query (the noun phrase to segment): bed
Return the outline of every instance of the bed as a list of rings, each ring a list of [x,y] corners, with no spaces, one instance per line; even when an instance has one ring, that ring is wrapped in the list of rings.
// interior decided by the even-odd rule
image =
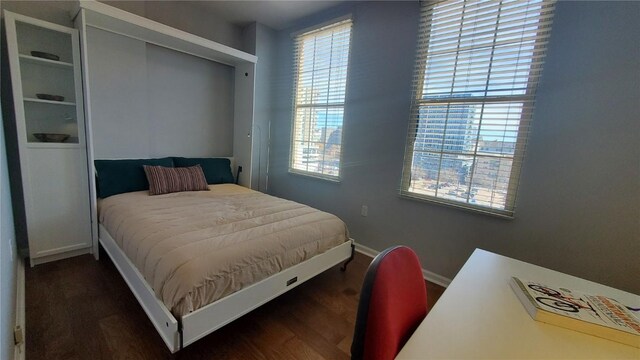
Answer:
[[[192,191],[150,196],[148,191],[127,192],[98,200],[100,243],[111,258],[171,351],[175,352],[312,277],[352,257],[353,246],[344,223],[336,216],[290,201],[271,196],[233,184],[209,185],[209,191]]]
[[[340,244],[309,244],[301,242],[306,237],[296,237],[299,247],[290,254],[294,261],[283,255],[274,254],[260,243],[252,257],[265,259],[268,273],[242,273],[239,280],[221,280],[221,290],[201,279],[215,277],[215,270],[195,261],[186,266],[206,271],[207,275],[200,277],[181,270],[174,278],[168,259],[162,252],[172,253],[171,245],[162,240],[154,247],[152,237],[143,239],[140,246],[128,235],[128,231],[146,231],[159,227],[158,233],[167,235],[172,229],[164,220],[136,230],[137,223],[146,219],[143,213],[112,202],[118,197],[127,193],[143,198],[146,182],[141,165],[172,167],[179,158],[121,160],[116,166],[99,160],[133,156],[147,157],[168,153],[190,156],[215,153],[232,154],[235,169],[244,168],[241,178],[231,176],[228,162],[225,166],[225,183],[237,181],[246,188],[256,187],[260,183],[261,155],[268,154],[268,130],[268,118],[254,119],[254,105],[256,56],[113,7],[97,1],[79,1],[73,9],[74,22],[80,33],[88,160],[95,170],[96,178],[90,181],[93,252],[97,259],[100,245],[112,260],[171,352],[175,352],[310,278],[352,257],[354,248],[344,229]],[[199,129],[198,124],[186,123],[172,115],[164,116],[145,107],[146,92],[139,90],[138,84],[129,90],[129,82],[119,87],[109,79],[101,76],[105,58],[100,56],[103,52],[93,52],[101,43],[94,30],[116,34],[112,39],[114,48],[138,49],[125,59],[113,58],[114,64],[126,69],[147,69],[146,45],[156,46],[233,67],[233,124],[230,129],[226,120],[215,136],[232,139],[232,149],[212,147],[215,137],[207,136],[198,141],[180,128]],[[210,191],[198,192],[197,197],[213,198],[217,195],[228,198],[250,196],[241,189],[227,185],[220,187],[216,184]],[[147,197],[149,201],[163,198],[182,198],[190,193]],[[172,135],[170,139],[154,136],[158,124],[166,126],[157,134]],[[208,219],[213,222],[232,213],[222,211]],[[251,209],[237,205],[233,211],[248,214]],[[112,97],[114,92],[122,92],[126,96]],[[101,198],[99,219],[97,198]],[[185,278],[191,282],[181,282],[176,279]],[[236,267],[229,261],[227,269]],[[141,133],[133,134],[134,129],[141,129]],[[207,175],[207,164],[201,164]]]

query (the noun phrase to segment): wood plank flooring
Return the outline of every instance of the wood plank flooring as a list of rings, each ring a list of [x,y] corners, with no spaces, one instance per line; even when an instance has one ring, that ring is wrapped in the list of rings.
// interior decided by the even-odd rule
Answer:
[[[345,273],[335,267],[316,277],[191,345],[174,355],[170,354],[157,332],[107,255],[103,253],[99,262],[88,255],[41,265],[26,270],[26,303],[27,359],[266,359],[329,359],[334,360],[349,359],[350,350],[361,284],[371,259],[358,253]],[[442,287],[427,282],[429,310],[444,291]]]

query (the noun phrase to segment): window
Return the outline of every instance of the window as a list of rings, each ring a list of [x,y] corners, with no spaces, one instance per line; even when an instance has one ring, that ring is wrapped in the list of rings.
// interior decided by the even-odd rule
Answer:
[[[295,36],[295,85],[291,150],[289,171],[335,180],[339,179],[341,155],[346,83],[352,20],[345,20]]]
[[[510,217],[513,216],[520,169],[530,126],[536,87],[540,76],[553,14],[554,3],[538,0],[511,0],[497,1],[453,0],[423,5],[414,88],[401,191],[403,195]]]

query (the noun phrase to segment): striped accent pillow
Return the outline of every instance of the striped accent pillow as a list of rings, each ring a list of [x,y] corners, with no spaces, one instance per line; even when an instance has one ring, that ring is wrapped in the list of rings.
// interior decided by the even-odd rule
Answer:
[[[146,176],[149,183],[149,191],[150,195],[157,195],[171,193],[175,192],[190,191],[209,190],[205,176],[200,165],[189,167],[176,168],[156,166],[143,165]]]

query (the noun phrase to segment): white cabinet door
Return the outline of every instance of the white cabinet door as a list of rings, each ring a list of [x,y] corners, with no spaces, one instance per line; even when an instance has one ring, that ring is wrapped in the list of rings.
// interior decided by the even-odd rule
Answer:
[[[80,62],[79,35],[77,30],[5,11],[6,34],[15,114],[15,133],[6,135],[17,137],[19,154],[11,154],[20,157],[20,167],[29,251],[32,265],[92,251],[92,243],[89,180],[84,121],[84,106]]]
[[[78,145],[70,145],[66,147],[46,148],[28,148],[25,155],[28,175],[28,186],[24,188],[27,205],[27,226],[31,258],[35,259],[43,257],[90,247],[91,243],[90,213],[88,193],[88,182],[86,168],[86,151]]]

